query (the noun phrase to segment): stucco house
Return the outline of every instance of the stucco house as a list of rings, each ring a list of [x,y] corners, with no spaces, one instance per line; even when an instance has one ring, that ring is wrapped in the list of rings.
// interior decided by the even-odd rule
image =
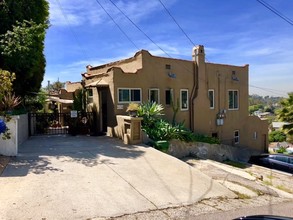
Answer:
[[[140,51],[130,58],[94,67],[90,66],[86,66],[86,72],[82,74],[83,84],[88,91],[89,105],[97,107],[98,112],[100,129],[114,136],[117,123],[116,115],[125,115],[127,106],[131,102],[137,102],[156,101],[164,106],[164,117],[171,122],[174,111],[172,105],[179,108],[176,118],[177,123],[184,121],[186,127],[197,133],[205,134],[219,138],[223,144],[238,146],[245,146],[262,152],[267,150],[268,140],[268,125],[266,121],[261,120],[256,116],[249,116],[248,109],[248,74],[249,65],[239,66],[211,63],[205,62],[205,53],[204,46],[193,47],[192,56],[192,60],[185,60],[154,56],[144,49]]]
[[[81,82],[73,82],[67,81],[65,84],[65,88],[60,90],[56,92],[50,92],[48,97],[46,101],[47,101],[47,108],[51,109],[52,110],[57,109],[55,110],[59,113],[69,113],[72,109],[74,93],[76,95],[78,91],[79,90],[83,88]]]

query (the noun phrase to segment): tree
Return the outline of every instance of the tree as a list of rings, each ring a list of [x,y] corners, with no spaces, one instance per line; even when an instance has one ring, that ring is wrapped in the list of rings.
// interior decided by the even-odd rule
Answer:
[[[288,122],[289,124],[283,126],[283,129],[292,141],[293,131],[293,92],[289,93],[288,94],[289,97],[287,99],[283,99],[280,103],[281,104],[281,108],[277,111],[277,116],[279,120],[284,122]]]
[[[15,73],[16,77],[15,81],[13,83],[13,88],[16,94],[22,96],[29,95],[33,92],[36,92],[40,89],[45,70],[45,58],[43,53],[44,47],[45,31],[48,27],[48,14],[49,8],[47,0],[0,0],[0,68],[10,71]]]
[[[1,101],[5,94],[11,92],[12,90],[12,83],[15,78],[15,74],[13,73],[11,73],[7,71],[0,69],[0,86],[1,84],[0,93],[0,101]]]
[[[54,82],[48,86],[48,91],[51,92],[58,92],[65,87],[65,83],[59,81],[59,80],[55,82]]]

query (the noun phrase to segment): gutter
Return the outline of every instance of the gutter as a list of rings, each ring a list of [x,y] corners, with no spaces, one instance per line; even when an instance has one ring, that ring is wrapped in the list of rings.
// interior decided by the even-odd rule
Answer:
[[[193,86],[191,94],[191,99],[190,97],[191,103],[189,112],[190,116],[190,128],[194,133],[194,101],[198,95],[198,88],[199,84],[198,79],[198,67],[194,60],[193,65]]]

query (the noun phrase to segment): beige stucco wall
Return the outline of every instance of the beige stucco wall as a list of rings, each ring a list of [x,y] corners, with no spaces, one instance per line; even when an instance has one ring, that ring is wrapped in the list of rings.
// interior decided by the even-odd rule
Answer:
[[[82,88],[81,82],[73,82],[67,81],[65,84],[65,88],[67,92],[75,92],[77,90]]]
[[[238,130],[246,124],[246,119],[248,116],[248,66],[238,67],[238,66],[215,64],[205,63],[205,72],[199,72],[199,84],[198,95],[195,100],[194,105],[195,129],[197,132],[211,135],[213,133],[218,133],[218,137],[230,144],[229,141],[232,140],[234,130]],[[239,108],[236,110],[229,110],[229,100],[228,91],[230,90],[237,90],[239,95]],[[208,90],[210,89],[214,90],[214,108],[210,109],[209,105]],[[217,126],[216,123],[217,113],[224,112],[224,126]],[[235,71],[238,81],[232,80],[232,71]]]
[[[147,102],[149,98],[149,89],[159,89],[160,100],[160,104],[162,104],[165,110],[163,117],[168,120],[172,120],[173,112],[171,105],[165,105],[165,91],[172,89],[175,101],[179,100],[180,93],[180,89],[189,89],[189,94],[192,89],[193,85],[193,63],[189,61],[179,60],[175,59],[171,59],[160,57],[154,57],[147,52],[143,51],[138,57],[139,58],[143,56],[143,59],[137,59],[137,68],[144,67],[135,73],[125,73],[119,69],[115,69],[114,74],[114,90],[113,92],[115,112],[117,114],[126,114],[126,109],[129,104],[118,103],[118,99],[117,94],[119,88],[141,88],[142,94],[142,101]],[[175,119],[179,122],[184,121],[186,126],[189,127],[189,111],[183,111],[179,110],[178,117]],[[168,76],[169,71],[176,75],[176,78],[172,78]],[[165,66],[166,64],[171,65],[171,70],[166,70]],[[118,106],[122,106],[123,104],[123,109],[118,109]]]
[[[147,51],[142,50],[133,57],[128,59],[92,68],[88,67],[86,75],[84,75],[85,84],[87,85],[101,79],[104,84],[108,84],[107,106],[107,120],[108,126],[114,128],[117,124],[116,115],[125,115],[128,103],[118,103],[118,88],[141,88],[142,102],[148,101],[149,97],[149,89],[159,89],[160,101],[164,108],[164,118],[170,121],[172,120],[173,110],[171,106],[165,105],[165,91],[172,89],[174,102],[180,99],[180,89],[187,89],[189,96],[189,111],[182,111],[179,109],[176,119],[177,122],[184,122],[186,127],[191,129],[195,132],[209,135],[216,134],[224,144],[234,145],[234,131],[238,130],[240,135],[239,140],[239,146],[249,146],[255,149],[264,149],[265,140],[253,140],[251,133],[257,132],[260,137],[267,134],[267,129],[266,124],[256,119],[249,118],[248,113],[248,65],[241,66],[207,63],[205,61],[204,47],[200,46],[193,49],[193,60],[183,60],[153,56]],[[236,110],[229,110],[228,106],[229,101],[228,90],[237,90],[239,97],[239,108]],[[214,109],[210,109],[209,105],[208,90],[213,88],[215,96],[215,105]],[[99,90],[103,88],[98,85],[95,89],[94,98],[93,102],[98,106],[100,106]],[[221,126],[216,125],[216,119],[219,112],[224,112],[224,124]],[[170,65],[172,69],[166,69],[166,65]],[[172,73],[174,77],[170,77],[167,73]],[[232,77],[233,71],[236,74]],[[248,123],[254,123],[253,126]]]

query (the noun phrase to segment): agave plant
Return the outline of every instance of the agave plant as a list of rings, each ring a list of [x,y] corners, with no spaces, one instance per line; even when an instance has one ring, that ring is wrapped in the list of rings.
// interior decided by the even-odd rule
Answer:
[[[140,105],[138,109],[138,115],[139,117],[143,117],[143,120],[142,125],[143,129],[147,127],[149,128],[153,128],[155,123],[159,119],[162,114],[163,116],[162,112],[164,109],[162,105],[155,102],[148,102]]]
[[[4,95],[1,101],[2,107],[4,111],[11,111],[21,103],[21,97],[17,96],[16,95],[11,93],[8,93]]]

